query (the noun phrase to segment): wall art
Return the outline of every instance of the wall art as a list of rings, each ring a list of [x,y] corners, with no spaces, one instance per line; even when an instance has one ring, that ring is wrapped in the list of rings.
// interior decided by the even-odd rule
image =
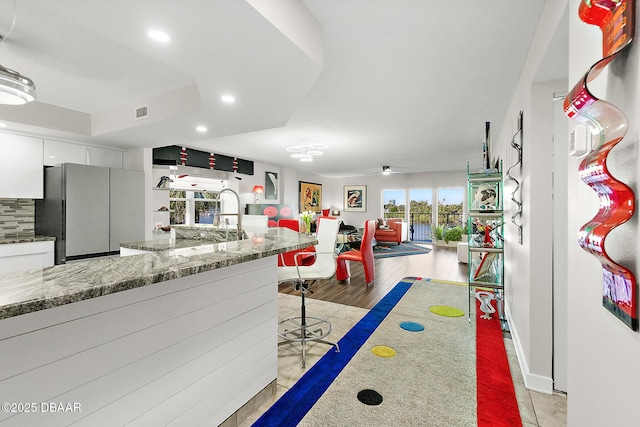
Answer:
[[[278,173],[266,171],[265,174],[265,199],[270,200],[278,200]]]
[[[516,178],[511,175],[511,170],[517,167],[522,168],[522,149],[523,135],[522,131],[523,127],[523,113],[521,110],[519,113],[517,122],[518,128],[511,141],[511,146],[516,150],[517,160],[506,172],[506,176],[515,186],[511,194],[511,200],[516,205],[516,209],[511,218],[512,223],[517,227],[518,237],[519,244],[523,245],[523,227],[521,223],[519,223],[519,219],[522,215],[522,197],[519,193],[520,187],[520,183]]]
[[[367,189],[366,185],[353,185],[349,186],[344,186],[344,211],[365,212],[367,207],[366,205]]]
[[[568,94],[564,102],[564,111],[567,116],[588,126],[592,137],[591,150],[586,154],[579,167],[579,177],[596,192],[600,200],[599,210],[593,218],[580,229],[578,239],[580,246],[599,260],[602,266],[603,284],[602,300],[605,307],[633,330],[638,330],[637,295],[636,278],[632,272],[609,257],[605,249],[605,241],[610,231],[629,220],[633,216],[635,207],[635,196],[631,188],[611,175],[607,165],[607,157],[612,148],[623,139],[627,131],[628,123],[626,116],[621,110],[609,102],[597,98],[588,90],[588,85],[632,40],[634,32],[634,0],[585,0],[580,3],[578,14],[581,20],[585,23],[598,26],[603,33],[603,58],[594,64]]]
[[[267,203],[263,204],[246,204],[246,213],[249,215],[266,215],[268,218],[268,227],[276,227],[280,219],[295,219],[293,205],[289,204],[272,204]]]
[[[307,211],[312,211],[318,213],[321,211],[322,201],[322,185],[308,182],[299,181],[299,204],[300,212]]]

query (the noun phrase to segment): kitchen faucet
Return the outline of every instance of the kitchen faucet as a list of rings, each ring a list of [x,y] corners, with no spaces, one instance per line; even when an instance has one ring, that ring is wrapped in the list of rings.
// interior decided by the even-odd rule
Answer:
[[[218,196],[220,201],[221,194],[227,191],[231,192],[235,195],[237,202],[238,209],[237,212],[237,239],[238,241],[242,239],[243,232],[242,229],[242,215],[240,211],[240,199],[238,194],[233,189],[225,188],[220,191]],[[228,213],[226,214],[220,213],[220,216],[225,215],[234,215]],[[228,225],[228,220],[224,222]],[[228,241],[228,236],[227,239]]]

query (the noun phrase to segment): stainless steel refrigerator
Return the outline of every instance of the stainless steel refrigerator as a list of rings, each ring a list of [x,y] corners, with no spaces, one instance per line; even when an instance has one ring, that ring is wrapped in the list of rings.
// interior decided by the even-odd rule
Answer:
[[[55,264],[62,264],[70,260],[119,252],[120,243],[144,240],[144,173],[139,171],[66,163],[59,166],[44,168],[44,199],[35,201],[36,234],[56,237]]]

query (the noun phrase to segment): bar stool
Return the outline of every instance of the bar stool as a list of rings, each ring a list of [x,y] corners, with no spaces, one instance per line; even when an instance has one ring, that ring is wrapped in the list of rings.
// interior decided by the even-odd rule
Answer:
[[[313,341],[334,346],[336,352],[340,352],[338,344],[324,340],[332,331],[332,324],[320,316],[306,316],[305,296],[310,290],[310,281],[334,277],[336,270],[336,257],[335,250],[339,225],[339,220],[323,218],[322,224],[318,229],[317,239],[318,243],[315,247],[315,252],[297,252],[294,256],[295,266],[278,266],[278,282],[292,282],[295,290],[301,291],[301,311],[300,316],[290,317],[280,321],[278,334],[282,341],[278,345],[293,343],[300,343],[302,347],[302,367],[306,368],[306,342]],[[316,261],[311,265],[301,265],[301,259],[312,255]]]

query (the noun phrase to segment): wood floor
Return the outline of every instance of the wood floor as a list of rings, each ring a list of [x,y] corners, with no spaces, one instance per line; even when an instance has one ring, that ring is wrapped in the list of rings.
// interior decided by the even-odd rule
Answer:
[[[435,248],[430,253],[424,254],[377,259],[375,261],[375,281],[367,286],[365,282],[362,264],[352,262],[350,266],[351,277],[349,281],[323,280],[314,282],[311,287],[312,294],[307,294],[307,298],[313,298],[331,302],[363,308],[370,309],[378,302],[400,281],[406,277],[419,277],[454,281],[467,282],[467,266],[458,262],[456,248]],[[288,294],[299,295],[289,283],[280,283],[279,292]]]

